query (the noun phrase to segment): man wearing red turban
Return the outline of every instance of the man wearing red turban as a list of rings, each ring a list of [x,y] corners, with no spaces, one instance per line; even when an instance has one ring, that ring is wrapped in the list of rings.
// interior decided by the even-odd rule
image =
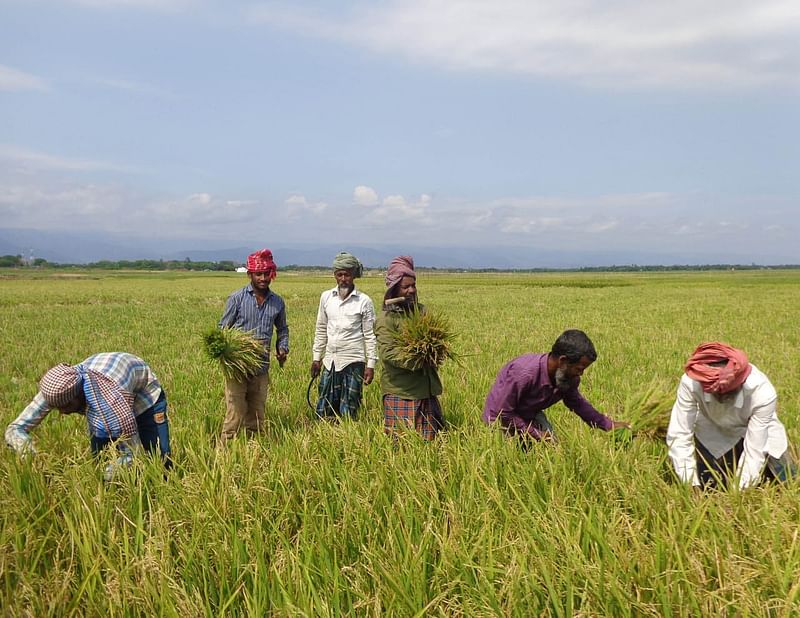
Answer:
[[[275,352],[279,365],[283,366],[289,352],[289,334],[285,304],[282,298],[270,290],[270,283],[276,278],[277,268],[270,250],[264,249],[247,256],[247,270],[250,283],[229,296],[219,326],[237,328],[251,333],[264,344],[264,360],[260,373],[244,380],[225,379],[226,414],[222,431],[223,440],[233,438],[244,428],[248,434],[255,434],[263,430],[265,403],[268,394],[270,347],[274,329],[277,333]]]
[[[790,455],[785,429],[777,417],[777,395],[773,386],[764,374],[749,362],[745,352],[720,342],[701,343],[687,362],[672,411],[666,440],[677,475],[684,482],[700,487],[714,486],[725,481],[731,473],[736,475],[740,489],[757,484],[764,477],[783,481],[794,474],[795,467]]]

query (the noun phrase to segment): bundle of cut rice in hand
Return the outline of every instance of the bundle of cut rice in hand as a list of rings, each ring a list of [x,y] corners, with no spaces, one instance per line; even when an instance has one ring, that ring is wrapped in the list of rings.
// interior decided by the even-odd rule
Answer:
[[[415,308],[401,322],[399,328],[393,335],[397,351],[397,360],[402,364],[414,370],[429,367],[439,368],[448,359],[457,359],[457,355],[452,348],[452,344],[455,338],[447,319],[430,311],[420,311]]]
[[[222,328],[214,327],[203,335],[204,346],[207,356],[211,359],[219,362],[224,378],[240,381],[255,375],[262,367],[265,353],[263,344],[251,334],[236,328]]]
[[[663,380],[654,380],[649,386],[628,396],[625,403],[623,418],[628,421],[634,434],[651,438],[662,439],[666,437],[672,409],[675,398],[675,390],[670,384]]]

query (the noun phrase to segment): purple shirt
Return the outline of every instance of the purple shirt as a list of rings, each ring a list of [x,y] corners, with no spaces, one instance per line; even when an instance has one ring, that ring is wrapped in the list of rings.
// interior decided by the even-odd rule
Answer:
[[[488,424],[499,420],[502,426],[520,433],[528,433],[536,438],[540,438],[540,432],[531,424],[535,415],[563,399],[564,404],[590,426],[601,428],[607,431],[612,428],[612,421],[593,407],[578,391],[579,378],[573,387],[566,391],[559,391],[550,380],[547,369],[548,353],[522,355],[508,362],[499,372],[485,403],[482,419]]]

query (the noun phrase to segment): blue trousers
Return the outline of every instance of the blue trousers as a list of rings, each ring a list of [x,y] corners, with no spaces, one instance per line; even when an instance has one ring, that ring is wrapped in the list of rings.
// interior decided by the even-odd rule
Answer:
[[[169,427],[167,416],[167,400],[163,390],[155,404],[136,417],[137,428],[142,445],[148,453],[155,453],[157,446],[166,469],[172,468]],[[92,454],[97,455],[104,448],[114,440],[92,436],[91,441]]]

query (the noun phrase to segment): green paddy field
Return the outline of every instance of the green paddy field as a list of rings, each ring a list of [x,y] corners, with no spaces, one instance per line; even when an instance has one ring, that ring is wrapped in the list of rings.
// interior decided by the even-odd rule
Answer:
[[[8,272],[0,273],[0,424],[4,428],[36,394],[38,377],[57,362],[77,363],[94,352],[124,350],[145,358],[159,376],[168,394],[176,470],[164,480],[159,462],[146,460],[113,484],[102,483],[103,460],[91,460],[83,419],[52,413],[35,433],[39,455],[23,461],[8,449],[0,451],[0,614],[17,616],[800,616],[800,483],[696,496],[673,482],[664,444],[639,438],[624,446],[602,431],[592,430],[559,404],[549,414],[562,441],[556,446],[542,445],[526,453],[479,422],[483,400],[500,366],[519,353],[546,351],[564,328],[583,328],[594,341],[600,356],[583,378],[582,392],[602,411],[621,420],[625,400],[659,377],[676,388],[685,359],[699,342],[718,338],[745,350],[778,388],[780,416],[794,445],[800,444],[800,271],[597,274],[418,274],[419,300],[451,319],[462,359],[441,371],[448,431],[432,445],[407,435],[397,448],[383,435],[379,385],[368,386],[361,419],[336,426],[315,422],[306,402],[314,323],[320,292],[334,283],[330,274],[280,273],[272,288],[288,303],[291,353],[283,370],[273,365],[266,434],[219,448],[217,441],[224,412],[220,370],[204,357],[200,335],[219,319],[226,295],[246,283],[246,275],[229,273]],[[383,279],[377,272],[357,283],[378,302],[383,293]]]

